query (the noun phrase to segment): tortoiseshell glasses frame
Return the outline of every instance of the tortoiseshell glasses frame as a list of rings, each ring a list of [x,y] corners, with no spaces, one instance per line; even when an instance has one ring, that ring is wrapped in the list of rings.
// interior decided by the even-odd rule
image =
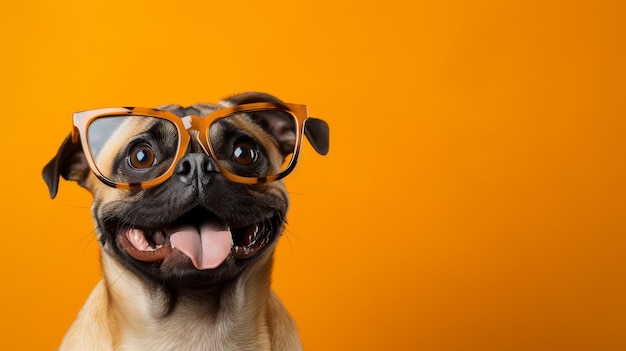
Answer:
[[[285,103],[261,102],[233,106],[219,109],[203,117],[191,115],[180,117],[171,112],[151,108],[129,107],[106,108],[76,112],[73,116],[72,142],[76,144],[80,141],[90,168],[97,178],[105,184],[120,189],[136,189],[152,187],[160,184],[172,176],[177,164],[184,155],[192,137],[190,131],[197,131],[197,140],[209,156],[217,160],[208,132],[211,125],[221,119],[237,114],[251,113],[261,111],[283,111],[293,116],[296,124],[296,137],[294,149],[289,163],[279,173],[262,177],[248,177],[235,174],[224,167],[220,162],[216,162],[222,175],[232,181],[245,184],[257,184],[275,181],[283,178],[293,171],[297,162],[308,116],[308,110],[306,105]],[[115,117],[122,117],[124,116],[142,116],[166,120],[170,122],[176,127],[178,135],[178,143],[175,156],[167,171],[153,179],[134,183],[116,181],[105,176],[98,168],[94,159],[88,138],[89,125],[100,118]]]

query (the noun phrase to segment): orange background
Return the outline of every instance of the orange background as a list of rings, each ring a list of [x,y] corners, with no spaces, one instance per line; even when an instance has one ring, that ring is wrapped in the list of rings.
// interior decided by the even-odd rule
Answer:
[[[289,102],[309,104],[311,114],[328,120],[332,130],[331,154],[321,158],[306,145],[298,170],[287,179],[293,197],[288,230],[278,249],[273,286],[298,322],[306,350],[626,350],[626,103],[624,1],[264,1],[176,1],[168,5],[155,1],[24,1],[3,2],[0,18],[2,52],[1,211],[0,297],[2,350],[50,350],[56,347],[99,276],[98,251],[89,211],[90,195],[75,184],[63,182],[57,199],[51,202],[39,173],[70,129],[71,112],[91,108],[131,105],[148,107],[168,103],[213,102],[226,95],[250,89],[270,92]]]

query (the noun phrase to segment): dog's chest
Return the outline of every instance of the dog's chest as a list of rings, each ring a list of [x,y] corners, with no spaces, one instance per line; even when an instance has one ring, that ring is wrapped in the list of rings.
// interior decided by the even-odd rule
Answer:
[[[119,350],[148,350],[159,351],[172,350],[183,351],[206,350],[224,351],[247,350],[270,350],[270,344],[267,330],[262,330],[257,323],[244,323],[244,328],[234,328],[228,317],[218,321],[211,321],[174,315],[167,318],[152,322],[139,328],[132,327],[124,332],[120,339]]]

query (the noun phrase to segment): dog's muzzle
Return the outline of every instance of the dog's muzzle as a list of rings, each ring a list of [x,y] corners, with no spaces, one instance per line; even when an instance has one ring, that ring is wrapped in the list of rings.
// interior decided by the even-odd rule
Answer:
[[[147,262],[156,262],[165,260],[174,250],[178,250],[191,260],[196,269],[201,270],[214,269],[221,265],[229,256],[239,260],[251,257],[271,241],[271,222],[267,222],[240,228],[232,228],[225,222],[214,217],[207,216],[207,214],[200,215],[196,213],[185,216],[174,224],[156,229],[144,229],[132,227],[123,227],[118,234],[118,240],[123,249],[132,257],[137,260]],[[203,216],[210,219],[195,220]]]

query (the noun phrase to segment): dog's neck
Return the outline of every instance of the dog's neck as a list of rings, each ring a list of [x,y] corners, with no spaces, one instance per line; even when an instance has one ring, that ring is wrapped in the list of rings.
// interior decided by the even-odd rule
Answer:
[[[224,345],[230,345],[228,349],[247,350],[269,350],[271,346],[271,325],[268,325],[268,310],[271,306],[272,293],[269,285],[272,261],[270,256],[266,261],[244,272],[236,279],[222,284],[209,290],[189,290],[158,288],[150,287],[133,273],[127,270],[116,261],[105,257],[101,265],[112,281],[104,282],[106,296],[109,301],[108,318],[115,321],[114,328],[110,332],[117,349],[144,349],[148,350],[175,349],[179,350],[204,349],[219,350],[226,349]]]

